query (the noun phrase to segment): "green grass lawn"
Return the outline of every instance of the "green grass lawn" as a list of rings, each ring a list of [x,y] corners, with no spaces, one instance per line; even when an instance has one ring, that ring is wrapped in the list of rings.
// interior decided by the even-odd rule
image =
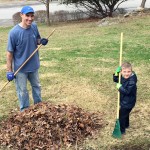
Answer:
[[[99,111],[103,113],[103,118],[106,123],[105,126],[94,139],[86,139],[83,144],[78,146],[78,149],[91,150],[99,150],[134,149],[139,150],[138,149],[148,150],[150,147],[150,122],[149,118],[150,110],[150,91],[149,93],[150,85],[149,81],[150,75],[150,16],[145,16],[141,17],[136,17],[132,19],[127,19],[126,22],[115,25],[103,27],[98,27],[96,22],[87,22],[81,23],[75,22],[73,23],[53,25],[50,27],[43,25],[39,25],[39,30],[42,37],[47,37],[50,32],[55,28],[56,30],[54,34],[49,38],[49,45],[41,47],[40,52],[41,67],[39,71],[42,88],[42,95],[43,101],[48,101],[57,104],[74,104],[88,111],[94,112]],[[118,140],[111,137],[116,119],[117,91],[115,85],[112,80],[112,75],[119,64],[120,36],[121,32],[124,32],[123,45],[123,61],[129,61],[133,66],[133,70],[137,73],[138,79],[138,92],[136,105],[131,114],[131,119],[130,123],[131,125],[123,139]],[[12,110],[17,111],[19,106],[14,83],[10,82],[0,94],[0,120],[6,118]],[[7,82],[5,75],[6,71],[6,60],[5,56],[6,52],[7,38],[10,27],[4,28],[0,27],[0,39],[1,43],[0,54],[0,88]],[[32,106],[32,100],[30,86],[29,88]]]

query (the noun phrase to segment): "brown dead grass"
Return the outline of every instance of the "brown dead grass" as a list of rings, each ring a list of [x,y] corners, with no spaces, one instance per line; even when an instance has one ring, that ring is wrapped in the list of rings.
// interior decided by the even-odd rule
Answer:
[[[5,70],[6,70],[6,65],[1,65],[0,70],[0,71]]]
[[[103,109],[103,105],[105,104],[108,99],[109,98],[98,91],[93,87],[89,85],[87,80],[82,79],[82,81],[80,80],[73,80],[62,77],[60,77],[60,74],[48,74],[41,77],[53,77],[55,78],[55,82],[51,84],[47,84],[47,86],[46,87],[42,87],[43,91],[44,91],[42,95],[45,96],[49,95],[49,97],[57,98],[57,101],[55,98],[54,101],[67,104],[72,103],[73,103],[83,108],[91,110],[99,111]],[[53,101],[53,99],[50,100]]]
[[[51,60],[51,62],[47,61],[42,61],[40,62],[41,66],[48,67],[56,66],[58,64],[56,62],[52,62]],[[41,57],[41,59],[42,59],[42,58]]]

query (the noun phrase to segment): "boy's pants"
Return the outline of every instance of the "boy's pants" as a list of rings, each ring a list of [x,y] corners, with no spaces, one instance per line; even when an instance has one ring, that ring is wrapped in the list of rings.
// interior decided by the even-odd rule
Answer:
[[[126,133],[125,132],[125,129],[129,127],[129,115],[132,109],[133,108],[129,109],[123,108],[121,106],[119,113],[120,129],[122,134]]]

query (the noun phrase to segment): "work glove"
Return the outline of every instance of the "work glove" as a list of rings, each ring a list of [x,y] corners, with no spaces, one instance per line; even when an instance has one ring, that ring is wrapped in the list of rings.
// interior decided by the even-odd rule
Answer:
[[[6,75],[8,81],[12,81],[14,78],[15,77],[13,72],[7,72]]]
[[[44,46],[48,43],[48,39],[44,38],[43,38],[40,40],[40,44],[44,45]]]
[[[115,76],[118,76],[121,70],[121,66],[117,67],[117,68],[115,72]]]
[[[119,91],[119,89],[122,85],[123,84],[117,83],[116,87]]]

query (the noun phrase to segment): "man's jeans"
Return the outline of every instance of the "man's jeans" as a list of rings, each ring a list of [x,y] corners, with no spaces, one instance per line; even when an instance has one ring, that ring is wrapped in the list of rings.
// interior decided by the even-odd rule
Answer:
[[[28,79],[30,83],[32,88],[32,95],[34,102],[34,104],[41,102],[41,87],[39,81],[39,79],[38,70],[34,71],[36,72],[30,72],[26,73],[18,72],[16,76],[16,79],[15,80],[17,93],[20,104],[20,109],[21,111],[28,107],[29,107],[30,103],[29,105],[29,96],[27,88],[27,81]]]

